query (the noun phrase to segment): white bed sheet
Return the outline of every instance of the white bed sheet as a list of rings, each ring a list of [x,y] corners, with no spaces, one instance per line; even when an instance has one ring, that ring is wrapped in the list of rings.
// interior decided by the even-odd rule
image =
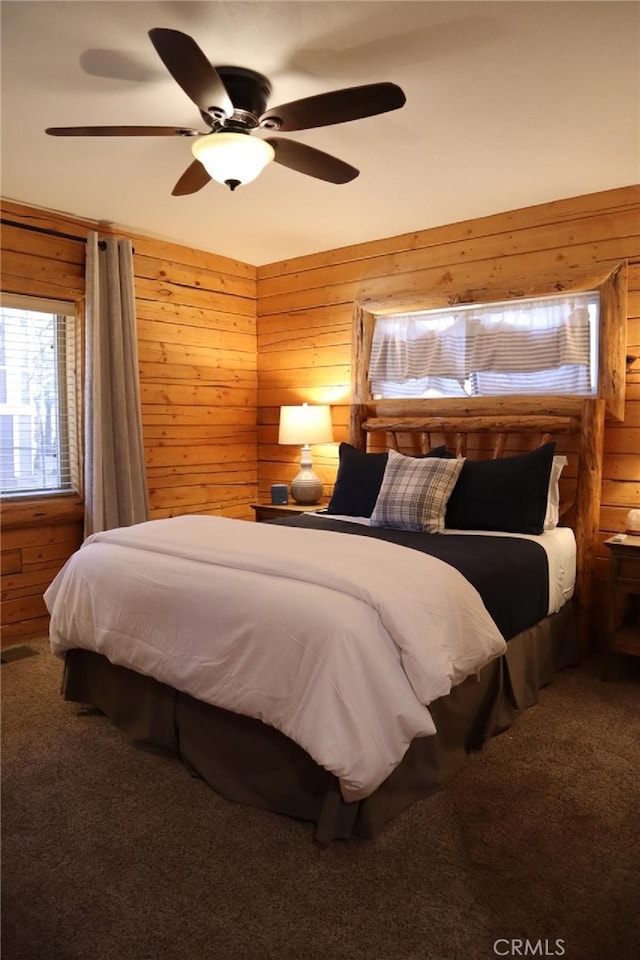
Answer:
[[[52,650],[60,655],[75,646],[95,650],[113,662],[157,679],[208,703],[265,721],[298,743],[319,763],[338,777],[345,800],[358,800],[370,794],[398,765],[412,739],[436,732],[427,705],[507,650],[505,643],[475,589],[456,570],[441,561],[390,543],[319,530],[306,530],[206,516],[187,516],[155,521],[93,535],[67,563],[46,592]]]

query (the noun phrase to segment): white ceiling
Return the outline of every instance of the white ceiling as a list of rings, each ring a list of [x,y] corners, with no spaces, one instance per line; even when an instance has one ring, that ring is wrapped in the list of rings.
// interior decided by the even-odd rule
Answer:
[[[2,153],[1,184],[3,197],[98,220],[258,265],[327,249],[640,182],[640,3],[541,0],[525,2],[363,0],[258,2],[131,2],[2,0]],[[150,124],[204,128],[196,107],[168,74],[146,35],[151,27],[170,27],[190,34],[213,63],[249,67],[267,76],[273,85],[269,106],[331,90],[378,81],[394,81],[406,91],[406,107],[388,114],[290,135],[359,167],[361,176],[349,184],[333,186],[272,163],[255,182],[233,192],[213,182],[193,196],[173,198],[170,191],[192,158],[188,139],[76,139],[47,137],[44,127],[105,124]]]

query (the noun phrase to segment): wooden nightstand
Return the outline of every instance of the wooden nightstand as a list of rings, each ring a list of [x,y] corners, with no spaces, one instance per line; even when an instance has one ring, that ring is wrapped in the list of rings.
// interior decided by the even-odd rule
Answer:
[[[610,657],[612,653],[619,653],[640,656],[640,536],[628,536],[618,541],[614,536],[605,541],[605,545],[610,551],[610,603],[609,626],[603,673],[603,678],[607,679]],[[621,619],[619,612],[619,601],[622,596],[624,607],[624,611]]]
[[[281,519],[287,516],[293,516],[309,512],[317,511],[326,508],[323,504],[308,505],[292,504],[281,505],[267,504],[259,504],[255,503],[250,505],[255,513],[255,518],[257,522],[262,522],[274,519]]]

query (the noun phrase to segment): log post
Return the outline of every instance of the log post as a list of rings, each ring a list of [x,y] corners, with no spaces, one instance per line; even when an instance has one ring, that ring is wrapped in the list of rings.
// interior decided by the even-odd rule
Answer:
[[[605,402],[602,398],[583,401],[578,466],[578,481],[576,495],[576,542],[577,558],[575,604],[579,651],[582,657],[588,653],[591,645],[590,626],[592,619],[592,586],[599,527],[602,479],[602,459],[604,434]]]

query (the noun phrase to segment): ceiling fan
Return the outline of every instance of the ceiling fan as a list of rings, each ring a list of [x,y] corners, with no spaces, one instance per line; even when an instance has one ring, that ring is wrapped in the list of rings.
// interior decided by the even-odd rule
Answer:
[[[45,132],[51,136],[196,137],[191,149],[195,159],[182,175],[172,190],[172,195],[181,196],[197,192],[212,179],[228,186],[231,190],[256,178],[269,162],[273,161],[313,177],[333,183],[346,183],[358,176],[358,169],[332,156],[298,141],[274,137],[258,138],[250,133],[256,129],[287,132],[341,123],[387,112],[402,107],[406,99],[400,86],[387,82],[351,87],[304,98],[271,108],[266,108],[272,85],[268,79],[255,71],[233,66],[212,66],[196,42],[188,35],[172,29],[156,28],[149,31],[151,42],[168,71],[198,108],[204,122],[210,129],[205,133],[186,127],[127,126],[48,127]]]

